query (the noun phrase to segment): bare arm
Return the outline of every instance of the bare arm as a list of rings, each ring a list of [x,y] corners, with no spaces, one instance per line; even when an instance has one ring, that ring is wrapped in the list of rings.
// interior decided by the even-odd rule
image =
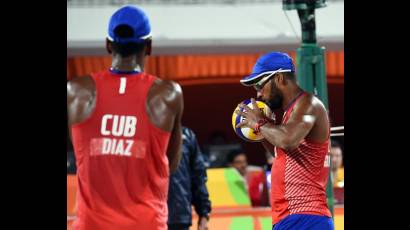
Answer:
[[[178,166],[181,155],[182,137],[182,131],[181,122],[183,110],[183,99],[182,90],[179,84],[175,83],[175,82],[157,79],[149,91],[148,96],[148,102],[146,108],[146,110],[151,121],[155,126],[171,133],[167,151],[167,154],[169,162],[170,171],[174,172]]]
[[[303,138],[304,138],[308,135],[315,123],[316,117],[313,113],[313,109],[311,105],[310,105],[303,100],[300,105],[294,108],[294,110],[291,116],[288,121],[285,125],[276,125],[268,123],[260,128],[261,135],[263,135],[268,142],[273,145],[284,149],[289,150],[296,148],[299,144]]]
[[[74,100],[75,94],[73,91],[71,82],[69,80],[67,83],[67,133],[69,137],[69,138],[72,142],[72,138],[70,126],[72,122],[72,119],[70,115],[70,110],[71,104],[72,104]]]
[[[263,125],[260,129],[261,134],[270,144],[287,150],[296,148],[299,144],[301,140],[310,135],[314,141],[324,141],[326,138],[326,132],[322,132],[327,127],[325,121],[318,124],[318,117],[322,119],[326,112],[323,105],[316,100],[309,96],[302,99],[295,107],[288,121],[285,125],[275,125],[271,123]],[[246,113],[238,111],[237,113],[246,117],[247,119],[238,125],[238,127],[246,126],[253,129],[257,121],[264,118],[261,112],[257,109],[252,110],[245,105],[240,106],[244,108]],[[314,127],[317,127],[314,134],[311,132]],[[264,147],[270,149],[265,142]]]
[[[71,108],[73,107],[73,103],[75,99],[76,94],[75,92],[76,90],[74,85],[73,82],[69,81],[67,83],[67,117],[68,125],[69,127],[72,123],[73,117],[72,113],[73,113]]]
[[[167,154],[169,162],[169,168],[171,173],[175,172],[179,164],[181,157],[182,135],[181,120],[181,116],[177,116],[175,120],[175,125],[170,138],[168,147],[167,152]]]
[[[81,122],[91,115],[92,112],[95,107],[95,86],[94,82],[92,78],[88,76],[82,77],[75,78],[67,82],[67,102],[68,126],[77,123]]]
[[[183,101],[182,90],[178,83],[173,83],[175,90],[175,95],[173,103],[176,113],[174,121],[174,125],[169,142],[169,145],[167,151],[167,156],[168,156],[170,172],[174,172],[177,168],[179,164],[181,157],[182,153],[181,149],[182,143],[182,129],[181,122],[183,111]]]

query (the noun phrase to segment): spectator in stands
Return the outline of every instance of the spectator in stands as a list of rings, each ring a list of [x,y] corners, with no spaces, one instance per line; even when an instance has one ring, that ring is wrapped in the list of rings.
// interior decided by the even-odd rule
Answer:
[[[225,163],[225,158],[228,151],[229,147],[228,148],[229,142],[227,141],[226,134],[222,131],[218,130],[214,130],[210,135],[205,143],[203,147],[203,154],[205,162],[206,167],[209,168],[219,167],[223,167]]]
[[[268,176],[270,180],[270,172],[274,158],[271,153],[267,152],[265,152],[266,162],[264,166],[253,174],[253,176],[249,175],[248,176],[249,189],[249,193],[251,200],[252,206],[270,206],[270,200],[269,196],[270,192],[268,184],[269,183],[270,185],[270,181],[268,182]]]
[[[245,152],[241,149],[235,149],[230,152],[227,156],[227,166],[235,168],[239,173],[242,177],[246,186],[252,206],[268,206],[269,204],[268,193],[265,172],[264,167],[248,165],[247,158]],[[267,164],[271,163],[270,158],[267,158]]]
[[[227,166],[235,168],[244,179],[246,178],[248,164],[246,155],[244,151],[240,149],[234,149],[236,150],[232,150],[227,156]]]
[[[344,187],[344,175],[343,160],[342,149],[340,144],[335,140],[331,140],[331,148],[330,150],[331,160],[332,178],[334,186],[335,187]]]

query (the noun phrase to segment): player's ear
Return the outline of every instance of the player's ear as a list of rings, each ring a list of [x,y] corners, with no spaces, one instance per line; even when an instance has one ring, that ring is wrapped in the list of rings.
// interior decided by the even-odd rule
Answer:
[[[106,40],[106,49],[109,54],[113,53],[112,52],[112,43],[107,37]]]
[[[149,39],[145,42],[145,55],[147,56],[151,55],[152,49],[152,41],[153,40]]]
[[[282,85],[286,85],[286,83],[287,83],[284,75],[282,74],[284,73],[277,73],[277,78],[276,76],[277,80],[277,84],[278,83]]]

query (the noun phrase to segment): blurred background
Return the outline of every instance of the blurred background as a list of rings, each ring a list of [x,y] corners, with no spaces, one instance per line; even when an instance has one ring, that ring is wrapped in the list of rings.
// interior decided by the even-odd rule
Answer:
[[[114,0],[67,0],[67,80],[111,67],[111,60],[105,49],[105,42],[109,18],[114,11],[124,4],[132,4],[143,8],[150,18],[153,35],[153,54],[148,58],[145,71],[161,78],[177,81],[182,86],[185,104],[183,123],[194,131],[207,162],[209,178],[208,186],[214,211],[211,216],[210,229],[269,229],[270,214],[268,204],[254,204],[249,195],[245,193],[245,201],[234,200],[232,204],[224,204],[221,198],[229,196],[235,197],[231,190],[224,191],[216,190],[212,186],[218,187],[218,183],[230,184],[235,183],[226,179],[221,182],[211,177],[218,177],[218,170],[231,170],[226,163],[227,154],[237,148],[246,154],[249,172],[265,170],[268,164],[264,149],[260,144],[245,142],[236,135],[232,128],[231,116],[238,103],[245,99],[256,96],[254,89],[242,86],[238,81],[244,76],[250,73],[258,57],[267,52],[274,51],[288,52],[296,61],[296,50],[301,44],[301,25],[296,11],[284,11],[282,1],[274,0]],[[344,1],[334,0],[326,0],[327,6],[316,10],[316,32],[318,45],[325,47],[325,64],[328,95],[328,104],[332,127],[344,126]],[[70,140],[67,138],[67,214],[68,225],[75,216],[75,158]],[[344,198],[342,178],[335,185],[335,221],[337,230],[343,229],[343,206]],[[239,228],[232,225],[236,216],[252,224]],[[343,136],[331,137],[340,144],[343,156],[344,144]],[[227,213],[232,216],[218,215],[218,204]],[[281,118],[281,111],[275,111],[276,117]],[[343,157],[341,159],[340,167],[343,168]],[[247,178],[246,183],[251,179]]]

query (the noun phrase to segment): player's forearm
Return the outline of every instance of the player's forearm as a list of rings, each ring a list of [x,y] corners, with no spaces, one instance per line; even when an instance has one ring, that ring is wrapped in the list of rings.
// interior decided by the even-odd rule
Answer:
[[[297,147],[298,143],[297,139],[290,130],[284,127],[285,126],[271,124],[267,124],[261,127],[260,126],[260,131],[263,136],[271,145],[276,146],[280,148],[288,150]]]
[[[177,128],[176,126],[171,135],[171,136],[168,148],[168,152],[169,168],[171,173],[175,172],[179,164],[181,157],[182,153],[181,149],[182,143],[182,130],[180,126],[179,124]]]
[[[170,173],[171,173],[175,172],[179,165],[179,163],[181,158],[181,154],[179,153],[174,153],[176,154],[172,154],[172,156],[169,156],[169,167]],[[179,148],[177,147],[172,147],[175,148]]]

